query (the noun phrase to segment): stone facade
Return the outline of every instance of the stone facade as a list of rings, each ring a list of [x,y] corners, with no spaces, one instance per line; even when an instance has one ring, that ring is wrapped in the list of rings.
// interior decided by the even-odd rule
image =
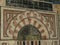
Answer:
[[[53,10],[57,12],[58,20],[58,29],[59,41],[60,39],[60,33],[59,35],[60,31],[60,4],[54,4],[55,8],[54,9],[56,10]],[[60,40],[59,43],[60,45]]]
[[[56,25],[57,25],[57,21],[56,20],[57,20],[57,16],[55,12],[51,12],[49,11],[49,12],[47,11],[45,12],[45,11],[31,10],[31,9],[29,9],[27,10],[27,9],[24,9],[24,8],[22,9],[21,7],[20,9],[14,8],[13,7],[11,8],[10,7],[1,7],[1,39],[2,40],[1,43],[0,43],[1,45],[8,45],[9,44],[9,45],[12,45],[15,44],[18,45],[17,42],[19,42],[19,45],[24,45],[24,44],[28,45],[28,44],[30,45],[30,44],[33,45],[31,44],[31,41],[33,41],[33,44],[36,44],[36,45],[56,45],[57,44],[58,45],[59,42],[59,40],[58,41],[57,26]],[[23,34],[25,35],[25,34],[28,33],[28,32],[25,31],[24,33],[22,33],[22,34],[20,32],[22,32],[20,31],[22,27],[26,26],[26,25],[31,25],[37,28],[41,35],[40,37],[37,35],[36,34],[38,34],[38,32],[32,33],[32,34],[34,34],[35,36],[31,35],[31,32],[30,35],[27,36],[25,36],[25,39],[23,39],[23,36],[18,35],[18,33],[22,35]],[[21,40],[18,40],[19,36],[22,37],[22,41]],[[31,30],[32,31],[33,30],[33,27],[29,28],[29,30]],[[38,37],[41,38],[38,40]],[[27,30],[28,30],[28,27],[27,27]],[[24,40],[25,40],[25,43],[24,43]],[[11,41],[12,41],[12,44],[11,44]],[[39,43],[39,41],[41,42]],[[20,44],[21,42],[22,44]],[[29,42],[29,43],[26,43]],[[25,32],[27,32],[25,33]],[[30,37],[30,36],[32,36]],[[31,37],[33,37],[31,38]],[[29,41],[29,40],[31,40]],[[34,41],[34,40],[36,40]],[[36,41],[36,43],[35,42]],[[34,29],[35,30],[35,29]],[[29,37],[28,36],[29,36]],[[38,37],[37,37],[38,36]],[[18,38],[17,37],[18,37]],[[36,37],[36,38],[35,37]]]
[[[58,5],[54,5],[54,7],[52,7],[56,10],[51,11],[47,11],[43,10],[45,11],[41,10],[31,9],[25,8],[15,7],[5,6],[1,6],[0,11],[0,18],[1,16],[0,22],[1,24],[0,29],[1,27],[0,34],[0,45],[59,45],[60,41],[59,43],[60,39],[59,41],[60,37],[59,39],[60,35],[59,34],[60,30],[59,32],[60,26],[60,22],[59,24],[60,21],[60,17],[59,19],[60,16],[59,15],[60,11],[59,13],[59,9]]]
[[[6,5],[6,1],[5,3],[6,0],[0,0],[0,6],[5,6]]]

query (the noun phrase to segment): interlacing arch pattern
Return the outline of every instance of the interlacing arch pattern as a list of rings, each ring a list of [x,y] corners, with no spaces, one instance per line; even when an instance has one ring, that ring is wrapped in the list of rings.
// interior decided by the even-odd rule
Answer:
[[[44,39],[48,39],[49,37],[48,29],[47,29],[46,25],[47,21],[46,21],[45,17],[35,12],[26,11],[23,16],[23,14],[16,15],[18,16],[13,19],[12,20],[7,30],[7,35],[13,38],[14,36],[14,39],[17,39],[18,31],[19,33],[20,29],[26,25],[30,25],[29,24],[34,26],[40,31],[42,39],[43,38]],[[49,24],[48,25],[49,27]]]

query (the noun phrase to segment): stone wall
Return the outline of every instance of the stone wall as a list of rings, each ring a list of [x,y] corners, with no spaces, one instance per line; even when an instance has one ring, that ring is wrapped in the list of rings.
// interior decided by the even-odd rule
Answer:
[[[41,40],[36,40],[36,42],[38,41],[39,42],[40,41],[41,42],[41,45],[49,45],[50,44],[50,45],[59,45],[58,43],[59,43],[57,37],[58,35],[57,35],[57,29],[56,29],[56,25],[57,23],[56,23],[56,13],[55,12],[51,12],[51,11],[42,11],[42,10],[39,10],[39,11],[38,10],[32,10],[32,9],[24,9],[24,8],[20,8],[19,10],[18,8],[14,8],[13,7],[11,8],[11,7],[1,7],[1,40],[0,40],[1,42],[0,42],[0,45],[8,45],[8,44],[11,45],[11,41],[12,41],[12,45],[14,45],[15,44],[15,41],[17,43],[17,36],[18,36],[18,32],[22,30],[20,30],[23,27],[27,25],[30,25],[30,24],[34,26],[38,29],[39,32],[41,33],[41,37],[43,38]],[[29,40],[28,41],[26,40],[26,41],[21,41],[21,40],[18,40],[18,41],[21,41],[21,43],[27,44],[26,42],[29,42],[30,44],[29,45],[31,44],[31,41],[33,41],[34,45],[35,45],[35,40],[31,40],[30,41]],[[36,43],[38,45],[38,43]],[[36,32],[34,33],[35,34]],[[24,32],[25,33],[25,31]],[[19,35],[20,36],[20,35]],[[31,37],[30,37],[31,38]],[[33,38],[32,38],[33,39]],[[24,42],[25,42],[25,43]],[[22,44],[23,45],[23,44]]]
[[[58,22],[57,25],[58,23],[57,27],[58,31],[58,35],[59,45],[60,45],[60,4],[54,4],[54,10],[57,14],[57,20]]]

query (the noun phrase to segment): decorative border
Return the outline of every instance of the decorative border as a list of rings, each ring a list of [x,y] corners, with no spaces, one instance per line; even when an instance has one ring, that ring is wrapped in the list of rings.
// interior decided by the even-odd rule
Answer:
[[[18,13],[18,12],[21,13],[20,10],[24,12],[24,11],[26,11],[26,9],[22,10],[21,9],[15,9],[15,8],[4,8],[2,7],[1,12],[2,14],[1,15],[2,18],[0,18],[4,20],[3,18],[4,18],[4,17],[6,13],[4,14],[2,12],[4,12],[5,9],[7,12],[12,11],[12,13],[17,12]],[[48,13],[48,14],[46,12],[43,12],[42,13],[38,11],[40,14],[42,14],[43,16],[45,16],[45,17],[48,16],[49,17],[49,16],[52,16],[52,19],[55,16],[55,18],[56,18],[56,14],[55,13]],[[3,21],[1,20],[1,24],[2,24],[1,28],[3,28],[3,24],[2,23]],[[1,37],[3,40],[4,38],[1,32]],[[57,30],[56,30],[56,35],[57,35]],[[3,29],[1,29],[1,31],[4,32],[2,31]],[[30,11],[33,11],[33,10],[30,10]],[[56,19],[53,19],[53,20],[56,20]],[[55,21],[52,21],[56,23]],[[7,39],[10,39],[6,37]],[[7,11],[8,9],[9,11]],[[54,16],[52,16],[53,14]],[[55,38],[57,38],[57,36]],[[53,39],[55,39],[52,37]],[[11,16],[13,16],[11,15]],[[29,10],[28,10],[29,11]],[[3,16],[4,15],[4,16]],[[54,24],[53,24],[54,25]],[[54,27],[55,28],[55,27]],[[4,31],[5,32],[5,31]],[[3,38],[2,37],[3,37]]]

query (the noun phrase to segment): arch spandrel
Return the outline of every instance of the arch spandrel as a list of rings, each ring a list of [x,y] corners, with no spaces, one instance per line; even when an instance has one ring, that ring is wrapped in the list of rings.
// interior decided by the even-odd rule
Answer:
[[[29,11],[24,14],[26,15],[21,15],[23,14],[19,15],[21,14],[17,15],[17,17],[16,17],[11,21],[10,26],[13,27],[9,30],[13,31],[11,30],[13,29],[14,34],[9,34],[13,32],[9,32],[8,34],[15,38],[16,39],[17,39],[18,31],[19,33],[20,29],[26,25],[30,25],[29,24],[34,26],[41,32],[41,36],[44,40],[44,38],[49,39],[49,34],[48,29],[45,24],[45,23],[43,22],[47,20],[44,18],[45,17],[36,12],[29,12]],[[30,15],[31,15],[31,16],[30,17]],[[40,17],[40,18],[39,19],[39,17]],[[8,27],[8,29],[9,29],[9,28]],[[16,34],[16,35],[15,36],[15,34]]]

